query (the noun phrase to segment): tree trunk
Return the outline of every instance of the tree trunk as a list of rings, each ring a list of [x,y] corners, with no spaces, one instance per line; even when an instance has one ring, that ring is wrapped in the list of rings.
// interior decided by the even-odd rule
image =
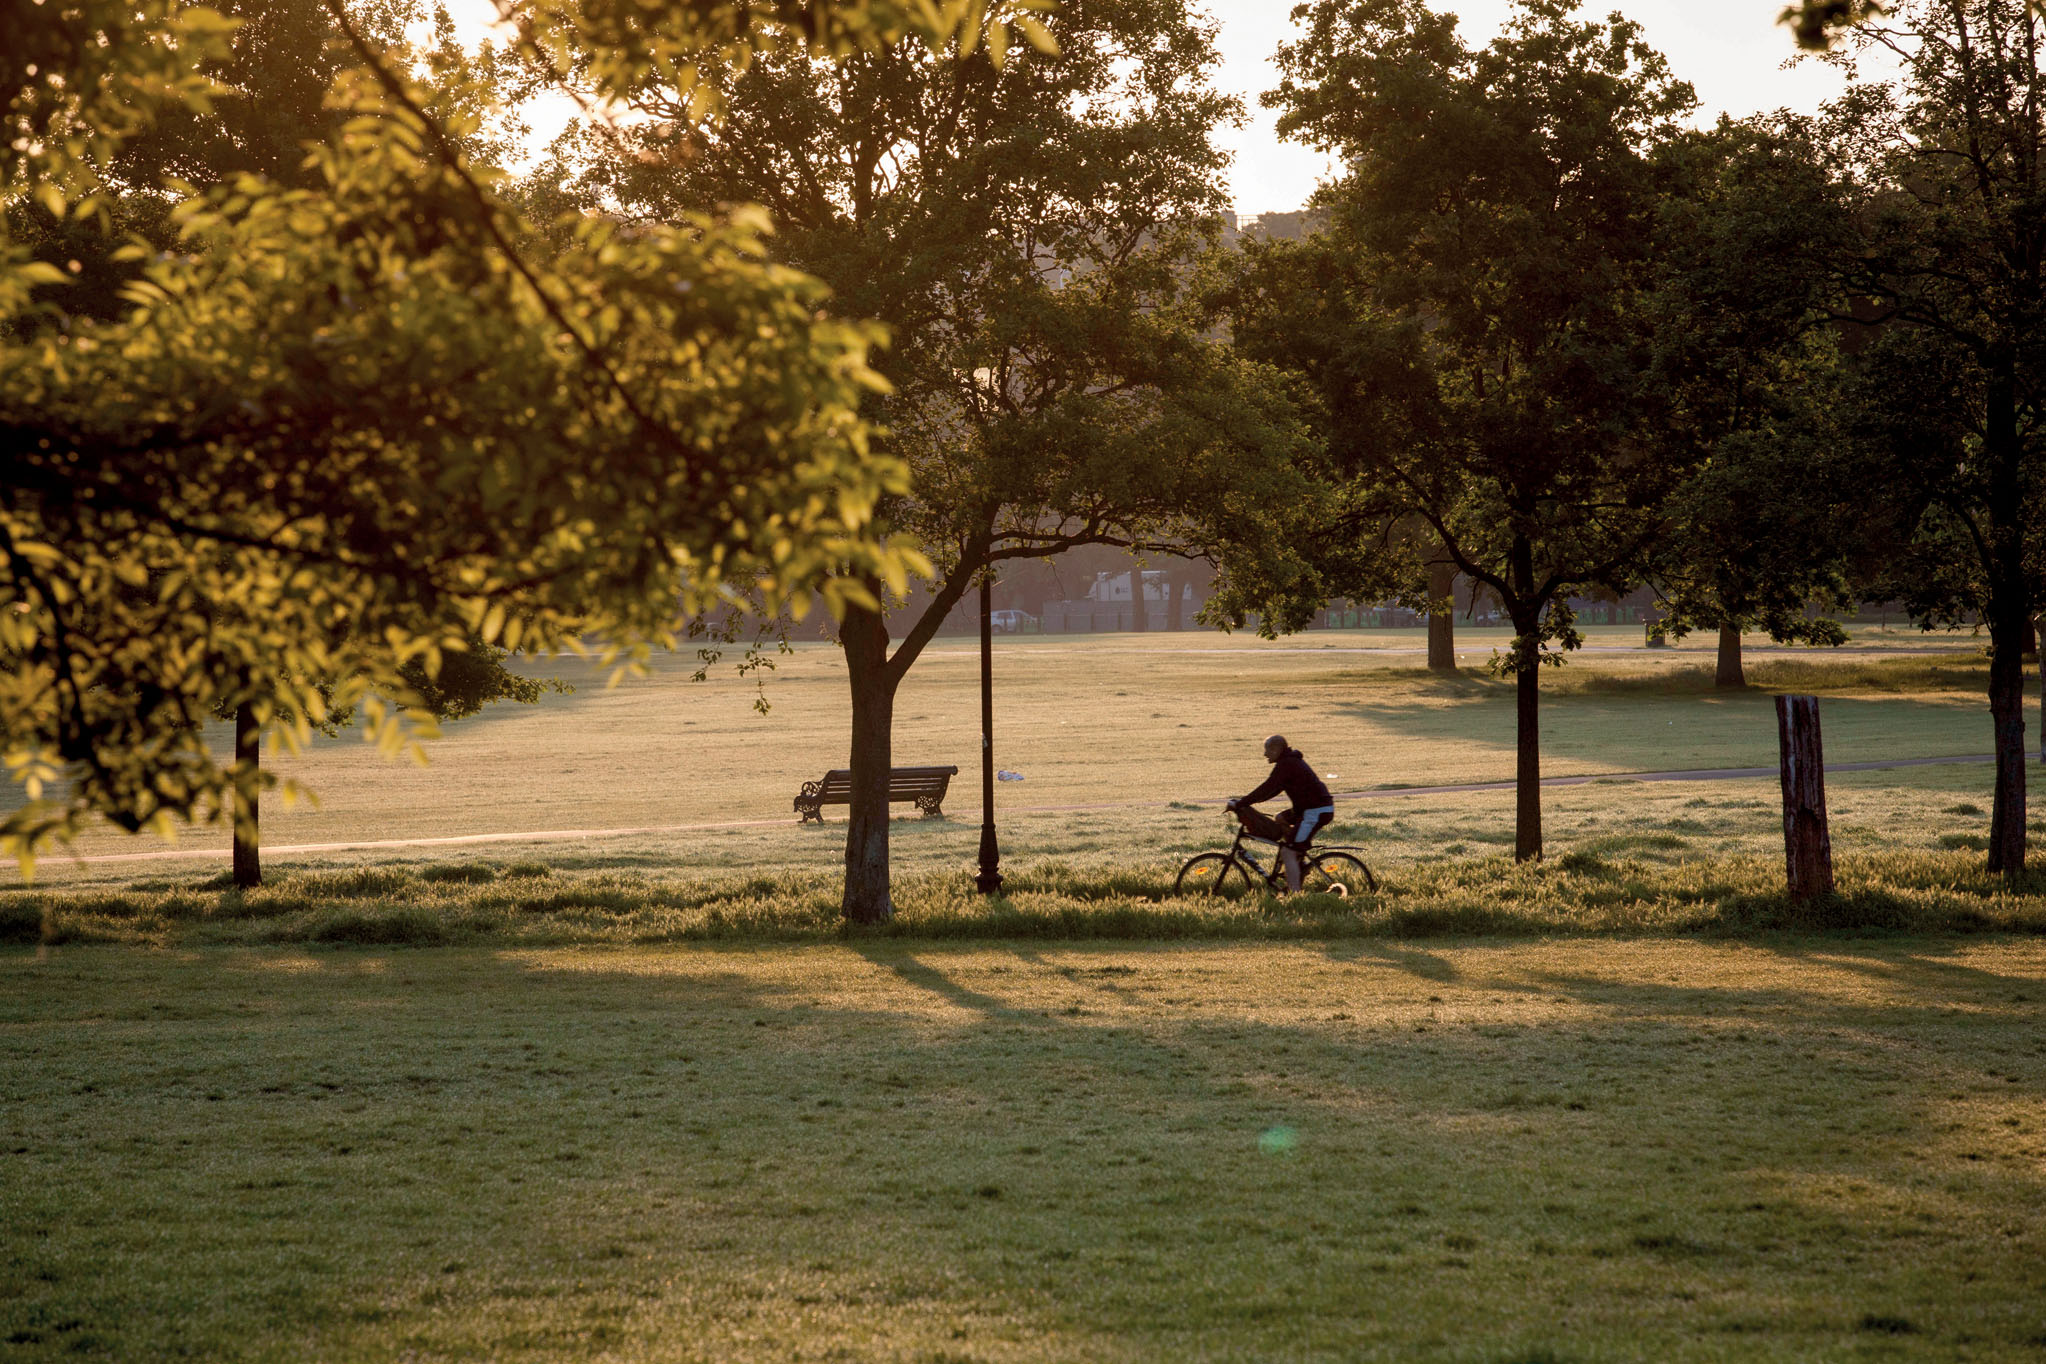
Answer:
[[[1456,671],[1454,639],[1454,599],[1455,569],[1453,564],[1438,561],[1429,565],[1429,594],[1432,608],[1428,623],[1428,668],[1437,671]]]
[[[1995,739],[1996,775],[1991,818],[1988,871],[2014,877],[2024,870],[2026,855],[2026,753],[2024,707],[2024,674],[2021,631],[2030,629],[2029,617],[1993,621],[1989,700]]]
[[[1543,851],[1538,717],[1541,615],[1545,602],[1536,592],[1532,541],[1517,530],[1508,549],[1507,579],[1512,596],[1501,595],[1516,632],[1514,647],[1517,657],[1516,861],[1540,860]]]
[[[2040,647],[2038,651],[2041,691],[2041,734],[2040,749],[2042,760],[2046,760],[2046,647]],[[2046,646],[2046,618],[2040,618],[2034,621],[2037,640],[2042,646]]]
[[[851,753],[852,788],[847,835],[842,909],[847,921],[864,924],[882,923],[891,917],[888,787],[892,765],[892,717],[894,680],[888,665],[888,627],[880,611],[850,607],[839,634],[847,662],[852,704]]]
[[[1719,630],[1715,687],[1719,689],[1744,689],[1747,685],[1745,677],[1742,649],[1742,632],[1736,624],[1722,623]]]
[[[2032,603],[2025,559],[2024,489],[2022,477],[2022,443],[2018,432],[2013,357],[2001,354],[1993,359],[1994,373],[1986,395],[1984,445],[1989,471],[1989,609],[1992,656],[1988,695],[1995,738],[1996,774],[1987,870],[2013,878],[2024,871],[2026,856],[2026,746],[2024,736],[2024,643],[2032,628]]]
[[[260,730],[252,703],[245,701],[238,705],[235,716],[235,743],[232,854],[232,880],[237,888],[253,888],[261,885],[259,822],[260,765]]]
[[[1132,630],[1138,632],[1145,632],[1148,628],[1148,610],[1141,561],[1132,568],[1130,575],[1133,612],[1132,617]]]
[[[1538,707],[1539,657],[1530,649],[1521,662],[1517,680],[1516,861],[1540,860],[1543,853]],[[1532,640],[1532,629],[1521,632]]]
[[[1166,580],[1168,596],[1167,627],[1170,632],[1181,632],[1184,628],[1183,585],[1177,575],[1168,571]]]
[[[1823,749],[1817,697],[1781,695],[1776,697],[1788,893],[1791,900],[1802,903],[1832,893],[1834,885],[1824,793]]]

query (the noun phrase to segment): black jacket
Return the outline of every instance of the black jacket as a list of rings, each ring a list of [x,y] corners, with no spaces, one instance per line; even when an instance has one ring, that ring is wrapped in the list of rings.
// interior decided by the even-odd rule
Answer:
[[[1287,747],[1275,762],[1270,776],[1252,792],[1240,799],[1239,804],[1253,805],[1282,791],[1287,795],[1295,812],[1333,805],[1332,797],[1327,787],[1298,750]]]

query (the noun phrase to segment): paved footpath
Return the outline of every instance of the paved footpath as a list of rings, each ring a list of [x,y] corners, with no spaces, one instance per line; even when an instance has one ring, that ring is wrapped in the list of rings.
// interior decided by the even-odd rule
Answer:
[[[356,851],[572,841],[787,825],[788,817],[673,825],[508,832],[421,838],[265,846],[262,855],[272,857]],[[1577,775],[1545,778],[1541,783],[1544,788],[1576,786],[1602,782],[1703,782],[1777,777],[1778,769],[1774,766]],[[1515,789],[1513,780],[1425,786],[1390,786],[1334,794],[1341,800],[1363,800]],[[65,865],[222,858],[226,851],[223,846],[64,858]],[[1829,774],[1943,765],[1993,763],[1994,754],[1967,755],[1827,764]],[[1168,808],[1179,801],[1137,801],[1076,804],[1002,807],[1010,814]],[[1200,802],[1221,802],[1226,796],[1193,797]]]

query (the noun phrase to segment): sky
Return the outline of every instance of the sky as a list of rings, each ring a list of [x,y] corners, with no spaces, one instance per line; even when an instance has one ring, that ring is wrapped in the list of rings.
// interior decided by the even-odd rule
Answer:
[[[1602,16],[1616,10],[1641,26],[1646,41],[1668,59],[1676,76],[1692,83],[1700,99],[1699,122],[1709,126],[1722,111],[1738,116],[1781,107],[1810,111],[1838,92],[1842,78],[1830,68],[1810,60],[1782,70],[1798,51],[1790,32],[1776,23],[1785,0],[1585,0],[1581,14]],[[1270,55],[1290,36],[1292,0],[1197,0],[1220,25],[1218,87],[1243,98],[1250,118],[1246,128],[1224,131],[1218,140],[1237,154],[1231,178],[1233,202],[1240,216],[1298,209],[1328,170],[1328,161],[1310,148],[1277,140],[1274,113],[1258,106],[1258,96],[1278,83]],[[1457,14],[1465,44],[1478,47],[1495,36],[1511,7],[1509,0],[1436,0],[1430,7]]]

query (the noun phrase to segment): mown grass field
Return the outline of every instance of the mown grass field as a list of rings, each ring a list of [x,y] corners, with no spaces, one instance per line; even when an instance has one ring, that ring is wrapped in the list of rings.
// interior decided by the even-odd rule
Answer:
[[[1006,848],[1023,860],[1105,852],[1140,861],[1191,823],[1207,838],[1215,822],[1172,819],[1171,803],[1211,805],[1262,777],[1261,737],[1286,731],[1341,791],[1511,779],[1514,737],[1511,686],[1482,671],[1500,631],[1464,631],[1465,673],[1446,679],[1419,668],[1420,632],[1317,632],[1275,644],[1211,634],[1004,639],[997,652],[997,760],[1026,779],[998,788]],[[607,688],[604,675],[573,661],[538,665],[579,688],[533,707],[501,706],[447,728],[425,766],[382,758],[351,733],[267,762],[319,794],[318,808],[267,801],[263,831],[269,847],[584,830],[650,830],[629,848],[685,868],[739,861],[790,868],[829,864],[838,831],[795,828],[789,803],[801,783],[845,762],[848,706],[843,666],[829,645],[801,645],[766,684],[771,714],[755,714],[753,685],[724,672],[696,685],[691,657],[659,658],[648,676]],[[1852,655],[1804,651],[1753,658],[1754,692],[1714,695],[1703,645],[1648,653],[1631,627],[1593,629],[1590,649],[1544,677],[1543,770],[1552,776],[1773,765],[1777,740],[1768,686],[1821,690],[1829,758],[1836,762],[1981,753],[1990,748],[1979,643],[1969,637],[1859,631]],[[960,765],[944,828],[897,822],[908,865],[954,857],[955,833],[971,842],[979,818],[977,656],[964,642],[941,640],[910,673],[897,706],[896,761]],[[1498,847],[1500,799],[1433,801],[1370,804],[1417,833],[1417,850]],[[1981,826],[1946,827],[1944,807],[1986,800],[1988,770],[1946,770],[1877,784],[1929,791],[1924,844]],[[1587,836],[1621,835],[1639,807],[1632,791],[1603,822],[1557,797],[1557,855]],[[134,877],[152,867],[67,863],[60,853],[41,864],[44,881]],[[75,851],[90,858],[159,849],[160,845],[108,831],[87,834]],[[225,858],[226,831],[207,826],[183,832],[177,850]],[[1773,799],[1763,782],[1712,797]],[[686,827],[758,821],[759,833]],[[1126,806],[1120,816],[1071,806]],[[589,853],[588,842],[540,855]]]
[[[1983,659],[1967,639],[1863,631],[1856,651],[1757,654],[1751,693],[1715,694],[1705,648],[1642,651],[1628,629],[1594,632],[1591,649],[1545,677],[1545,771],[1595,780],[1546,793],[1547,864],[1513,868],[1511,792],[1411,793],[1411,787],[1510,778],[1514,735],[1510,687],[1478,666],[1496,640],[1465,632],[1466,672],[1446,679],[1416,667],[1419,632],[1321,632],[1278,643],[1196,634],[1008,639],[998,652],[998,760],[1026,778],[997,788],[1009,897],[992,915],[964,878],[978,851],[976,655],[945,640],[911,674],[898,708],[897,760],[961,764],[945,820],[899,817],[893,829],[901,933],[980,936],[1180,936],[1449,932],[1707,932],[1814,926],[1765,903],[1780,885],[1780,823],[1773,781],[1645,783],[1633,771],[1772,765],[1776,738],[1769,685],[1821,691],[1830,759],[1841,762],[1962,755],[1986,749]],[[223,831],[195,830],[165,860],[44,860],[37,890],[0,896],[0,938],[153,942],[637,942],[744,935],[834,937],[843,808],[824,826],[798,827],[787,804],[802,780],[844,760],[844,672],[831,649],[802,646],[769,682],[770,714],[752,711],[753,686],[728,674],[692,684],[693,659],[667,659],[619,688],[580,675],[577,693],[451,725],[426,767],[387,761],[346,735],[274,765],[320,791],[319,809],[266,810],[266,845],[370,845],[268,856],[271,886],[247,897],[222,892]],[[1899,928],[2026,927],[2046,912],[2046,900],[1979,874],[1990,767],[1947,764],[1834,776],[1829,795],[1846,904],[1827,923]],[[1327,912],[1169,902],[1178,863],[1228,838],[1219,799],[1262,778],[1261,737],[1283,727],[1349,798],[1325,839],[1362,846],[1385,892]],[[159,845],[95,833],[78,850],[91,858],[148,853]]]
[[[267,815],[266,843],[400,843],[270,857],[262,890],[228,889],[223,835],[197,830],[176,858],[43,863],[35,887],[0,890],[0,1354],[0,1358],[492,1360],[1449,1360],[1501,1364],[1601,1360],[2041,1359],[2046,1337],[2046,892],[1981,873],[1990,768],[1960,763],[1834,775],[1828,790],[1842,894],[1808,908],[1784,902],[1774,781],[1642,782],[1627,773],[1774,762],[1769,695],[1713,695],[1706,651],[1630,652],[1631,630],[1544,679],[1547,771],[1597,779],[1547,792],[1548,860],[1514,866],[1510,792],[1413,793],[1409,787],[1511,776],[1511,692],[1481,672],[1443,680],[1415,668],[1416,635],[1327,634],[1270,646],[1196,635],[1011,641],[1002,648],[998,758],[1027,779],[999,788],[1007,893],[991,903],[970,888],[979,826],[974,655],[948,644],[913,672],[899,709],[897,760],[960,762],[948,819],[896,821],[897,921],[847,935],[836,914],[843,823],[797,828],[787,807],[797,783],[843,761],[844,676],[825,649],[785,659],[763,719],[741,681],[687,682],[688,662],[451,727],[427,768],[388,764],[348,737],[277,764],[322,792],[322,808]],[[1966,640],[1896,637],[1860,654],[1753,658],[1757,684],[1820,692],[1834,762],[1975,754],[1988,748],[1981,659]],[[1384,883],[1378,895],[1206,901],[1171,894],[1179,860],[1225,841],[1219,800],[1262,776],[1258,740],[1283,728],[1350,798],[1327,839],[1361,845]],[[95,833],[87,857],[148,850]]]
[[[1983,872],[1978,796],[1984,768],[1944,766],[1839,777],[1829,791],[1840,896],[1803,908],[1784,901],[1780,816],[1768,782],[1648,783],[1619,780],[1550,791],[1551,858],[1533,866],[1512,863],[1510,791],[1355,800],[1324,841],[1359,846],[1381,879],[1378,894],[1216,900],[1173,895],[1176,867],[1193,852],[1227,845],[1220,805],[1058,812],[1006,818],[1005,891],[991,902],[973,889],[977,824],[906,819],[894,826],[896,919],[861,940],[1299,939],[1489,937],[1747,936],[1768,932],[2046,933],[2046,887],[2037,876],[2015,885]],[[535,844],[366,850],[275,864],[258,891],[234,891],[214,863],[113,863],[35,889],[0,892],[0,943],[123,943],[164,948],[275,946],[542,946],[841,940],[838,885],[843,825],[798,830],[777,826]]]
[[[53,949],[0,954],[0,1359],[575,1360],[2026,1360],[2046,1346],[2046,943],[1779,939],[1765,942],[855,945],[374,951]]]

